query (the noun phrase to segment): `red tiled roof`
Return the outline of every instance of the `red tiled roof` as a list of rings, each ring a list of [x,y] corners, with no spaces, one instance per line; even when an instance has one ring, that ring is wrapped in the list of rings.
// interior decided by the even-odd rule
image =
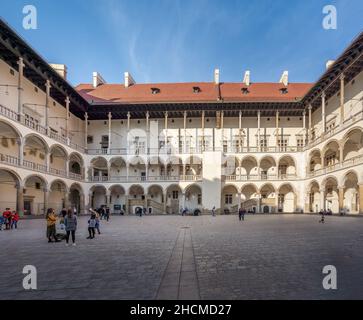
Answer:
[[[218,101],[219,93],[223,100],[228,102],[269,101],[291,102],[299,100],[306,94],[313,84],[305,83],[290,83],[287,87],[280,83],[251,83],[249,87],[242,83],[222,83],[218,86],[211,82],[197,82],[193,83],[175,83],[153,84],[136,84],[127,88],[122,84],[103,84],[95,88],[90,84],[80,84],[75,88],[84,98],[90,102],[99,103],[162,103],[213,102]],[[156,88],[161,91],[156,94],[152,94],[152,88]],[[196,87],[200,88],[199,93],[194,93],[193,88]],[[248,94],[243,94],[242,88],[248,88]],[[286,94],[281,92],[282,87],[287,89]]]

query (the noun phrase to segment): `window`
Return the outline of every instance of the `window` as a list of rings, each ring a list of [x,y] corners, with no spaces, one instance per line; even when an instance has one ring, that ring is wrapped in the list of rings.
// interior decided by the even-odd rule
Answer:
[[[280,90],[281,94],[287,94],[288,93],[288,89],[286,88],[281,88]]]
[[[193,93],[200,93],[201,91],[200,87],[194,86],[193,89]]]
[[[154,94],[159,94],[160,93],[160,89],[158,88],[151,88],[151,93]]]
[[[286,138],[281,138],[283,139],[278,139],[278,146],[281,152],[282,151],[287,151],[288,141],[288,139]]]
[[[304,146],[304,141],[303,137],[299,136],[301,137],[297,137],[296,139],[297,143],[297,147],[298,149],[302,149]]]
[[[14,70],[10,68],[10,74],[13,75],[15,74]]]
[[[241,89],[242,93],[242,94],[247,95],[249,92],[248,88],[245,87]]]
[[[225,194],[225,204],[227,205],[231,205],[233,202],[233,195],[231,194]]]
[[[177,191],[172,191],[172,199],[174,200],[178,200],[179,196],[179,192]]]
[[[87,144],[92,144],[93,142],[93,136],[87,136]]]
[[[202,203],[202,195],[200,194],[198,194],[198,205],[201,205]]]
[[[260,137],[260,141],[257,140],[257,145],[261,146],[262,150],[263,148],[267,148],[268,146],[267,138],[265,137],[261,138]]]
[[[109,139],[108,135],[103,135],[101,138],[101,142],[100,142],[102,150],[103,149],[107,149],[109,146]]]
[[[227,140],[223,140],[223,152],[226,152],[224,153],[228,152],[228,141]]]

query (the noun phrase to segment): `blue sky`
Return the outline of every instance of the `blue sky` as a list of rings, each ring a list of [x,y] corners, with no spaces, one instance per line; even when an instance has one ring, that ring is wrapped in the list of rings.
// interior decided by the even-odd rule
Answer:
[[[283,70],[289,70],[291,82],[308,82],[317,80],[324,70],[326,61],[337,57],[359,32],[363,31],[363,0],[351,0],[324,1],[318,0],[173,0],[64,0],[60,1],[40,0],[1,0],[0,15],[49,62],[62,63],[68,65],[68,80],[74,85],[91,81],[92,71],[99,71],[108,83],[122,83],[124,71],[130,71],[137,82],[167,82],[212,81],[214,68],[221,68],[221,81],[241,82],[245,70],[251,70],[251,80],[255,82],[277,82]],[[38,11],[38,30],[26,30],[22,28],[23,6],[29,4],[35,5]],[[337,30],[326,30],[322,27],[323,7],[330,4],[335,5],[338,13]]]

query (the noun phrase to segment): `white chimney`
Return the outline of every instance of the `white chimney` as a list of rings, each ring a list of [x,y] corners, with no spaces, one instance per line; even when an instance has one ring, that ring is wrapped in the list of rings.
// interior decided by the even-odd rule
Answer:
[[[66,65],[62,64],[54,64],[50,63],[50,66],[62,77],[66,80],[67,78],[67,69]]]
[[[283,83],[286,87],[288,84],[288,71],[284,71],[279,81],[279,83]]]
[[[335,60],[328,60],[326,63],[326,70],[330,68],[335,62]]]
[[[219,84],[220,82],[220,71],[219,69],[215,69],[214,74],[214,82],[215,84]]]
[[[250,84],[250,71],[247,70],[244,75],[243,82],[246,86],[249,86]]]
[[[93,87],[96,88],[100,85],[105,84],[106,82],[98,72],[93,72]]]
[[[133,78],[129,72],[125,72],[124,75],[124,84],[126,88],[130,87],[132,85],[136,84],[135,80]]]

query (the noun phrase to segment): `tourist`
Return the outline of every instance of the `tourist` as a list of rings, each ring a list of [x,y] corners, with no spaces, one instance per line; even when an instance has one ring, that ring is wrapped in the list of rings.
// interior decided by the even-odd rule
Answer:
[[[107,207],[105,209],[105,217],[107,221],[109,221],[110,215],[110,209],[111,208]]]
[[[94,212],[92,212],[90,219],[88,221],[88,227],[89,237],[87,237],[87,239],[91,239],[95,238],[95,234],[96,220],[96,216]]]
[[[100,216],[98,212],[97,211],[93,211],[92,209],[92,213],[94,213],[96,217],[95,219],[96,221],[95,229],[96,229],[99,235],[101,234],[100,229]]]
[[[52,208],[49,208],[47,211],[46,217],[47,223],[47,230],[46,234],[48,239],[49,244],[51,242],[53,242],[52,239],[53,237],[54,241],[55,242],[59,242],[59,241],[56,236],[56,226],[57,218]]]
[[[11,229],[15,229],[13,228],[17,229],[17,225],[19,220],[19,214],[15,211],[12,212],[11,221]]]
[[[321,220],[320,218],[319,223],[325,223],[325,210],[320,210],[320,213],[319,213],[321,216]]]
[[[238,212],[239,216],[239,221],[240,221],[244,220],[244,216],[243,209],[244,208],[240,207]]]
[[[65,218],[66,214],[67,216],[67,212],[66,208],[63,207],[60,214],[61,217]]]
[[[216,215],[216,209],[215,205],[212,209],[212,216],[215,217]]]
[[[70,208],[67,212],[67,214],[64,219],[64,223],[66,232],[66,246],[70,245],[69,244],[69,239],[70,235],[72,236],[72,240],[73,246],[76,246],[75,239],[75,234],[77,227],[77,216],[73,213],[71,209]]]
[[[3,212],[3,216],[5,225],[5,229],[8,230],[10,229],[11,223],[11,218],[12,214],[10,210],[10,208],[5,208],[7,209]]]

